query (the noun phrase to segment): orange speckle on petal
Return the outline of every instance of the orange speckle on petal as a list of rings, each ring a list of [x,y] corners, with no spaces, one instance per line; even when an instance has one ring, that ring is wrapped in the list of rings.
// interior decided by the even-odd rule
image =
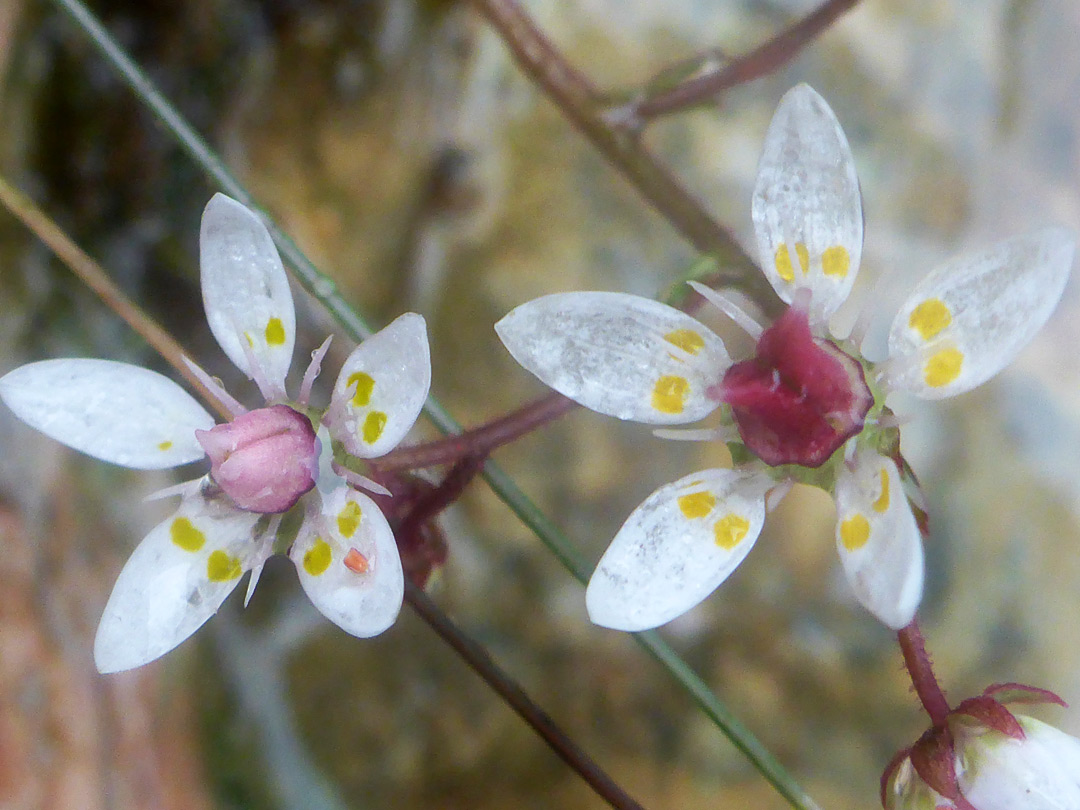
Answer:
[[[360,574],[366,573],[369,569],[369,560],[360,552],[354,548],[350,548],[343,561],[345,566],[355,573]]]

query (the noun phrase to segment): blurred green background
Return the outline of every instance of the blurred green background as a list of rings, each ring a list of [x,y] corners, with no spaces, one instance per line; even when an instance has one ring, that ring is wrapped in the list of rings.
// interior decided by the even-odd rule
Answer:
[[[596,288],[658,296],[695,255],[520,74],[468,4],[441,0],[107,0],[90,6],[352,304],[380,326],[404,310],[423,312],[431,330],[435,393],[465,425],[478,424],[543,393],[498,344],[491,325],[513,306],[547,292]],[[15,808],[595,808],[599,801],[406,609],[393,629],[369,642],[349,638],[313,612],[286,561],[275,560],[246,613],[237,594],[192,642],[138,673],[102,678],[93,669],[89,645],[106,596],[129,550],[169,507],[140,498],[174,479],[110,468],[35,435],[0,412],[0,806]],[[806,80],[829,100],[849,136],[863,187],[867,240],[856,298],[878,308],[883,325],[919,276],[954,253],[1049,223],[1080,228],[1080,6],[1068,0],[867,0],[778,74],[727,93],[719,104],[652,125],[646,137],[708,209],[750,246],[749,199],[763,133],[783,91]],[[1006,373],[959,400],[912,406],[903,445],[932,502],[923,628],[948,693],[957,701],[1003,679],[1043,685],[1079,705],[1080,492],[1080,293],[1073,282],[1052,322]],[[797,489],[770,519],[754,553],[714,596],[663,633],[826,809],[876,807],[880,770],[924,729],[892,635],[853,603],[834,553],[832,500],[820,491]],[[225,361],[205,326],[197,283],[198,218],[213,189],[64,16],[43,0],[0,1],[0,166],[242,400],[256,393]],[[430,591],[616,779],[649,808],[781,808],[787,806],[630,638],[588,624],[581,588],[480,483],[444,519],[451,556]],[[694,470],[726,463],[723,448],[662,442],[645,428],[578,411],[496,456],[593,561],[632,508],[656,487]],[[666,65],[707,48],[742,54],[815,4],[806,0],[532,0],[526,4],[567,55],[605,89],[631,91]],[[162,363],[4,211],[0,215],[0,373],[33,359],[84,354],[162,368]],[[302,356],[334,328],[318,306],[298,293]],[[1078,734],[1080,712],[1054,710],[1040,716]],[[740,352],[740,335],[716,318],[714,325]],[[325,367],[333,368],[351,347],[340,339]]]

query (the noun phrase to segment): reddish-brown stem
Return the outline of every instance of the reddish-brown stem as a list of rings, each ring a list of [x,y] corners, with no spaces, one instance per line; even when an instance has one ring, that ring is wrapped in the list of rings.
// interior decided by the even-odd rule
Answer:
[[[860,0],[827,0],[822,5],[754,50],[706,74],[689,79],[670,89],[622,108],[627,120],[642,122],[689,108],[710,100],[725,90],[771,73],[793,58],[838,18],[857,4]]]
[[[926,649],[924,640],[917,623],[914,619],[909,625],[898,632],[898,638],[905,665],[919,699],[935,727],[943,727],[946,719],[950,711],[950,707],[933,671],[931,661]]]
[[[571,65],[533,21],[516,0],[473,0],[474,5],[501,37],[524,73],[540,86],[570,122],[584,134],[603,155],[660,214],[701,252],[715,254],[724,276],[724,283],[741,289],[770,314],[778,313],[781,304],[754,262],[729,232],[713,219],[655,158],[633,132],[613,126],[602,113],[599,94],[587,78]]]
[[[563,415],[576,406],[574,402],[557,393],[551,393],[508,414],[471,430],[439,440],[423,444],[399,448],[384,456],[369,462],[371,468],[375,473],[424,468],[437,465],[452,463],[469,456],[487,456],[500,446],[505,445]]]
[[[423,524],[430,521],[459,498],[466,487],[482,469],[486,458],[485,454],[469,454],[456,463],[438,485],[417,499],[398,527],[398,534],[408,536],[420,530]]]
[[[615,782],[556,725],[550,716],[531,700],[518,684],[502,671],[485,650],[454,625],[420,588],[406,578],[405,585],[405,600],[436,633],[498,694],[506,701],[509,706],[539,734],[553,751],[589,784],[596,793],[616,810],[643,810],[642,806],[630,796]]]

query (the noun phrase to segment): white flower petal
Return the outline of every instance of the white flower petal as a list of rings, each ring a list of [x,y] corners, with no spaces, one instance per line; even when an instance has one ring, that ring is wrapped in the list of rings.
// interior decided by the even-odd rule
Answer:
[[[752,203],[752,214],[763,270],[780,297],[791,304],[796,291],[805,287],[812,291],[810,312],[812,323],[823,323],[849,295],[860,264],[863,239],[863,221],[858,180],[849,145],[837,119],[823,98],[807,85],[801,83],[783,96],[765,137]]]
[[[687,476],[654,492],[628,518],[601,559],[586,591],[586,604],[591,620],[598,625],[626,631],[639,631],[665,624],[695,606],[716,589],[744,559],[761,531],[765,516],[765,492],[772,482],[748,472],[716,468]]]
[[[836,489],[837,513],[836,541],[844,571],[860,603],[882,622],[897,631],[910,623],[918,607],[923,591],[924,563],[921,536],[913,514],[908,504],[896,466],[891,460],[872,451],[864,451],[856,456],[854,470],[843,469],[838,477]]]
[[[959,785],[962,793],[970,804],[982,810],[1080,810],[1080,741],[1048,725],[1026,717],[1019,717],[1027,737],[1023,740],[1015,740],[995,731],[987,730],[982,733],[960,731],[958,735]]]
[[[894,320],[889,335],[889,386],[906,390],[926,399],[938,399],[962,393],[986,381],[1006,366],[1045,323],[1060,298],[1072,265],[1075,237],[1063,229],[1048,229],[1000,242],[980,252],[961,257],[935,269],[919,283]]]
[[[22,421],[62,443],[100,459],[135,469],[165,469],[203,458],[204,452],[195,437],[195,429],[208,430],[214,426],[214,419],[198,402],[173,381],[157,373],[132,365],[97,359],[57,359],[33,363],[17,368],[0,379],[0,397]]]
[[[289,553],[297,569],[301,584],[317,609],[332,622],[353,636],[364,638],[379,634],[391,626],[399,613],[404,593],[404,576],[396,544],[388,523],[374,502],[363,494],[347,488],[338,488],[325,498],[321,516],[309,516]]]
[[[100,621],[94,647],[95,664],[102,674],[139,667],[167,653],[195,632],[219,607],[249,568],[258,550],[251,536],[259,516],[205,500],[198,494],[184,502],[176,514],[153,529],[137,547],[119,575]]]
[[[430,388],[431,374],[429,348],[424,317],[415,313],[405,313],[386,327],[362,342],[345,361],[333,389],[329,423],[331,435],[343,444],[350,454],[363,458],[373,458],[387,453],[401,441],[416,421]]]
[[[692,317],[661,303],[633,295],[604,292],[579,292],[544,296],[517,307],[494,326],[513,358],[547,385],[592,410],[619,418],[649,424],[683,424],[697,421],[716,409],[719,403],[707,396],[707,388],[720,382],[731,362],[721,340]]]
[[[200,241],[201,283],[206,316],[212,332],[226,354],[239,369],[252,378],[264,377],[278,393],[283,395],[285,378],[291,362],[295,338],[295,313],[288,280],[273,240],[260,218],[240,203],[220,193],[210,200],[203,214]],[[258,370],[251,367],[249,353],[258,365]]]

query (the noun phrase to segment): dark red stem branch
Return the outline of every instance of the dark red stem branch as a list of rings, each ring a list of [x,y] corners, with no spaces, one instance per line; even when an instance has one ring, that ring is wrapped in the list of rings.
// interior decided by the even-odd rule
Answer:
[[[628,119],[643,122],[656,117],[680,111],[710,100],[725,90],[771,73],[793,58],[838,18],[857,4],[860,0],[827,0],[822,5],[751,52],[731,61],[712,72],[688,80],[668,90],[624,108]]]
[[[406,578],[405,600],[416,613],[544,740],[554,753],[585,780],[600,797],[616,810],[645,810],[642,806],[631,797],[558,727],[549,715],[544,711],[491,659],[486,650],[464,634],[422,590]]]
[[[576,403],[557,393],[551,393],[504,416],[471,430],[433,442],[396,449],[387,455],[369,462],[374,473],[425,468],[432,466],[453,463],[470,456],[486,456],[499,447],[509,443],[559,417],[576,407]]]
[[[716,222],[655,158],[633,132],[612,125],[602,112],[599,94],[587,78],[571,65],[534,22],[516,0],[473,0],[473,4],[499,35],[524,73],[539,85],[565,116],[657,211],[701,252],[715,254],[727,285],[739,287],[771,315],[777,313],[782,305],[754,262],[729,231]]]
[[[926,649],[924,640],[917,623],[914,619],[909,625],[898,632],[898,638],[906,667],[916,692],[934,727],[943,727],[946,719],[950,711],[950,707],[933,671],[931,661]]]

